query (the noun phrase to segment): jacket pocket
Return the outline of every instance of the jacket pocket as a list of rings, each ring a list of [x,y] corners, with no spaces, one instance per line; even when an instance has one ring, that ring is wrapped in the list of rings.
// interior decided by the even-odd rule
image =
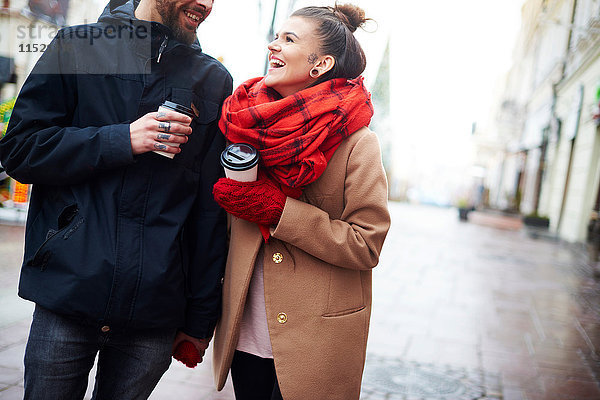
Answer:
[[[208,100],[202,99],[189,89],[173,88],[171,94],[171,101],[191,107],[196,116],[193,119],[191,125],[193,132],[188,138],[188,142],[180,146],[182,151],[173,158],[174,164],[180,164],[198,174],[202,172],[202,163],[204,159],[217,132],[217,121],[219,113],[219,105]]]
[[[347,316],[358,313],[362,311],[367,307],[365,306],[361,306],[363,307],[358,307],[340,311],[338,312],[323,314],[322,317],[327,318],[331,318]]]
[[[327,307],[323,311],[323,315],[332,317],[348,315],[359,311],[364,308],[367,304],[364,294],[362,276],[360,271],[342,268],[334,266],[329,266],[329,282]]]
[[[195,95],[194,95],[192,104],[194,109],[194,106],[198,112],[196,120],[199,124],[204,125],[209,124],[217,119],[219,112],[219,104],[206,100],[202,99]]]
[[[174,102],[185,106],[191,108],[196,116],[193,121],[202,125],[208,124],[216,120],[219,112],[219,104],[213,102],[202,98],[189,89],[179,88],[172,88],[170,100]]]
[[[52,254],[51,251],[47,250],[51,243],[58,240],[67,240],[75,233],[84,222],[84,218],[79,216],[79,210],[76,204],[72,204],[66,207],[59,213],[57,224],[57,230],[52,229],[48,229],[45,240],[37,250],[34,255],[26,264],[26,265],[39,268],[44,271],[46,265]]]

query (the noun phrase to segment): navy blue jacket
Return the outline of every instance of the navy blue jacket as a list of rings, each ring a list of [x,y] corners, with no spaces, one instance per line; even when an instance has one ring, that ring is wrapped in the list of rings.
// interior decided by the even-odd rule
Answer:
[[[218,160],[225,143],[217,127],[220,106],[232,89],[231,76],[219,62],[202,53],[199,44],[187,45],[177,42],[164,25],[134,19],[134,1],[112,0],[97,23],[65,28],[58,33],[26,81],[18,97],[5,138],[0,143],[0,158],[9,175],[21,182],[33,184],[26,229],[25,250],[18,295],[53,311],[113,329],[179,328],[190,335],[201,338],[211,336],[220,312],[221,283],[226,256],[226,216],[212,198],[212,186],[223,173]],[[136,156],[132,155],[129,124],[148,112],[155,111],[165,99],[192,107],[199,114],[192,123],[193,132],[181,152],[171,159],[151,152]]]

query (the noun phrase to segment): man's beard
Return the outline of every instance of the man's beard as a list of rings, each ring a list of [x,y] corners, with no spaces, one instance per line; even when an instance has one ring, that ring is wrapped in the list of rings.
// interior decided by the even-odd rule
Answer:
[[[196,31],[192,32],[183,28],[179,23],[179,14],[175,3],[169,0],[156,0],[156,8],[162,19],[164,25],[168,27],[172,32],[176,40],[186,44],[192,44],[196,38]]]

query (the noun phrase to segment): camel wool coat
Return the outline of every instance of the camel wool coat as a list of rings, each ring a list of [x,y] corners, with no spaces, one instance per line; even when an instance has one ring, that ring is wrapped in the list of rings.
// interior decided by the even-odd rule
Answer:
[[[271,229],[272,238],[265,244],[257,225],[235,217],[231,218],[231,238],[223,288],[223,305],[222,316],[217,326],[213,346],[213,367],[217,389],[221,391],[226,381],[238,339],[241,320],[251,277],[260,246],[264,246],[264,286],[267,320],[276,372],[284,400],[358,400],[365,358],[371,306],[371,271],[378,263],[380,252],[390,225],[390,218],[387,206],[387,183],[381,160],[380,148],[376,135],[365,127],[342,141],[320,179],[305,188],[299,201],[288,197],[279,224]]]

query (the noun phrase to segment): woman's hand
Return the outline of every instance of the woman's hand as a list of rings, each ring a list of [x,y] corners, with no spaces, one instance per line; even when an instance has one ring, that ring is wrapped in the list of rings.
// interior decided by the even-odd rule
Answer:
[[[202,339],[198,339],[190,336],[182,332],[178,332],[175,338],[172,349],[172,354],[175,359],[183,363],[190,368],[194,368],[197,364],[202,362],[203,357],[211,338]]]
[[[286,201],[287,197],[276,185],[276,184],[265,178],[250,182],[241,182],[226,178],[222,178],[217,181],[213,188],[213,194],[216,202],[230,214],[248,221],[263,225],[277,225],[281,217]]]
[[[177,143],[182,144],[188,142],[188,136],[193,132],[190,126],[191,118],[183,114],[175,112],[152,112],[147,114],[130,124],[130,134],[132,150],[133,154],[135,155],[156,150],[176,154],[182,151],[179,147],[171,146],[165,143]]]

